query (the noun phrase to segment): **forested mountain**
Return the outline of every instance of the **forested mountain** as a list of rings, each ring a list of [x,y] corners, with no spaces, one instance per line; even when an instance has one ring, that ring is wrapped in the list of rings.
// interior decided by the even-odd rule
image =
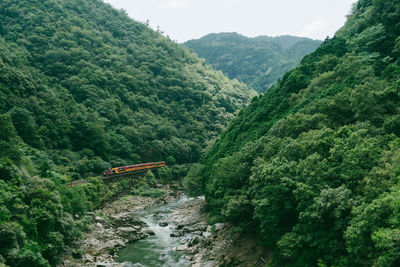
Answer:
[[[298,37],[290,36],[282,36],[276,37],[260,36],[253,38],[249,38],[236,33],[220,33],[216,34],[210,34],[196,40],[189,40],[183,44],[196,53],[201,57],[205,58],[207,63],[211,64],[215,69],[220,70],[230,78],[239,80],[245,83],[250,87],[259,92],[264,92],[274,84],[288,71],[298,65],[302,57],[314,51],[321,43],[321,41]]]
[[[143,160],[160,160],[170,156],[180,163],[196,161],[207,142],[218,134],[235,110],[244,106],[251,96],[242,84],[231,81],[211,69],[186,50],[145,26],[130,19],[124,14],[99,1],[54,1],[2,1],[0,8],[3,15],[1,19],[1,61],[2,69],[0,99],[0,112],[9,114],[18,134],[27,145],[41,150],[52,149],[59,164],[74,162],[76,157],[86,157],[90,159],[95,155],[106,161],[119,163]],[[81,151],[79,155],[73,153]]]
[[[400,190],[399,186],[400,170],[400,2],[396,0],[360,0],[355,6],[345,25],[332,39],[328,39],[313,53],[304,57],[298,67],[285,74],[279,83],[257,98],[233,120],[205,157],[205,167],[197,165],[190,173],[200,173],[204,170],[205,195],[215,220],[231,221],[242,229],[254,229],[261,236],[263,243],[274,251],[273,264],[280,266],[360,266],[400,266],[399,244],[400,240]]]
[[[122,11],[118,11],[100,0],[20,0],[5,0],[0,2],[0,255],[0,262],[12,266],[43,266],[56,264],[65,244],[70,244],[79,233],[70,214],[81,214],[97,205],[111,193],[96,180],[82,187],[68,189],[63,185],[70,180],[100,174],[106,167],[140,162],[166,160],[168,165],[196,162],[210,141],[217,136],[239,108],[244,107],[255,93],[239,82],[231,81],[220,73],[215,71],[192,53],[141,23],[133,21]],[[166,177],[173,175],[165,168]]]

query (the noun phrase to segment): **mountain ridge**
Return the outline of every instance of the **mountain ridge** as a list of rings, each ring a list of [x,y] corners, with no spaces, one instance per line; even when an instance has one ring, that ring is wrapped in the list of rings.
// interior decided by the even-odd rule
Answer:
[[[0,115],[0,265],[19,266],[57,266],[60,262],[61,256],[88,228],[86,212],[92,211],[107,200],[123,192],[148,192],[157,179],[165,183],[179,180],[186,173],[188,164],[198,161],[203,151],[233,117],[239,108],[245,106],[256,93],[237,81],[232,81],[206,64],[187,49],[128,17],[126,13],[114,9],[100,0],[34,0],[0,1]],[[114,183],[105,185],[100,178],[104,168],[165,160],[168,165],[154,173],[150,172],[133,182],[123,178]],[[67,187],[69,182],[83,178],[89,182],[79,186]]]
[[[399,179],[400,105],[399,83],[400,77],[400,5],[398,1],[360,0],[355,6],[345,25],[331,38],[325,40],[323,44],[312,53],[303,58],[299,66],[286,73],[279,82],[265,93],[253,99],[251,104],[240,112],[216,141],[203,159],[204,165],[195,166],[202,180],[198,184],[204,191],[211,215],[217,221],[227,221],[234,224],[237,231],[248,231],[261,237],[263,245],[273,250],[272,266],[397,266],[400,262],[396,241],[400,219],[397,212],[399,208]]]
[[[195,52],[201,57],[205,58],[207,63],[211,64],[215,68],[220,70],[232,79],[237,79],[245,83],[250,87],[261,93],[264,92],[282,77],[285,72],[296,66],[304,55],[313,51],[322,41],[305,38],[286,35],[274,37],[265,36],[249,37],[233,32],[227,32],[223,33],[214,33],[206,35],[199,39],[189,40],[183,44]]]

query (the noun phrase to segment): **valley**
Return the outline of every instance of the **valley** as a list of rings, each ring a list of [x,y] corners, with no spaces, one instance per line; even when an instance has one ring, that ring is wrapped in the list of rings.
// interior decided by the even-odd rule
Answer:
[[[321,41],[291,36],[280,36],[276,37],[262,36],[251,38],[232,32],[234,33],[226,33],[210,34],[199,39],[187,41],[183,44],[194,52],[217,70],[221,71],[231,79],[236,79],[244,83],[249,87],[260,93],[266,92],[271,87],[287,72],[299,64],[301,59],[306,55],[314,51],[321,43]]]
[[[286,35],[249,38],[235,32],[214,33],[181,44],[173,40],[159,28],[153,30],[147,22],[139,22],[101,0],[2,0],[0,8],[0,266],[250,266],[399,266],[400,146],[400,2],[393,0],[360,0],[354,3],[345,23],[334,35],[322,41]],[[154,10],[177,10],[193,3],[189,1],[168,1],[168,5],[155,5]]]

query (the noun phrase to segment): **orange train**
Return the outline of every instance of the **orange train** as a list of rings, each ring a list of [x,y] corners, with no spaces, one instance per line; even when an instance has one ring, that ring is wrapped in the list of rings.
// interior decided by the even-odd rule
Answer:
[[[159,162],[145,163],[140,164],[125,166],[117,167],[106,170],[103,172],[103,176],[110,176],[126,174],[131,173],[144,171],[157,168],[163,167],[166,165],[165,161],[161,161],[163,162]]]

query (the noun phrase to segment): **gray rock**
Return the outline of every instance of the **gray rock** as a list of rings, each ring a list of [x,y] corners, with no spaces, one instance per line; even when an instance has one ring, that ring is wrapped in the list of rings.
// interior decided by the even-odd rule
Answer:
[[[170,236],[173,237],[178,237],[183,236],[183,233],[180,231],[174,231],[170,233]]]
[[[182,229],[182,231],[186,233],[190,233],[194,231],[191,227],[187,226],[184,226]]]
[[[211,236],[212,234],[209,232],[203,232],[202,235],[203,237],[207,238]]]
[[[191,253],[195,254],[199,253],[200,250],[199,250],[198,246],[194,246],[196,247],[192,247],[190,251]],[[203,265],[201,266],[203,267]],[[215,264],[214,266],[216,266]]]
[[[181,257],[181,258],[185,260],[192,261],[193,260],[193,256],[186,255]]]
[[[142,234],[143,233],[147,235],[155,235],[154,231],[150,229],[146,229],[142,230]]]
[[[96,225],[97,228],[103,228],[103,225],[101,223],[97,222]]]
[[[95,216],[95,221],[98,222],[105,222],[105,219],[99,216]]]
[[[189,226],[185,226],[182,228],[182,232],[183,231],[187,233],[191,233],[193,232],[202,231],[200,232],[206,231],[207,227],[206,225],[202,224],[197,224],[195,225]]]
[[[160,223],[159,221],[159,226],[163,227],[168,226],[168,222],[162,221]]]
[[[207,230],[207,225],[203,224],[200,224],[197,229],[201,231],[205,231],[210,232],[208,231]]]
[[[177,230],[180,230],[186,226],[185,224],[178,224],[176,227]]]
[[[198,236],[193,237],[189,242],[188,245],[190,247],[192,247],[196,245],[200,242],[202,238]]]
[[[112,224],[118,227],[121,226],[143,226],[145,223],[141,221],[136,218],[135,214],[127,212],[125,213],[119,214],[110,216],[111,221],[112,219]]]
[[[224,225],[224,223],[216,223],[215,226],[215,230],[218,231],[222,229]]]
[[[171,250],[173,251],[183,251],[188,250],[188,246],[186,245],[180,245],[182,246],[175,247]]]
[[[93,256],[89,254],[85,254],[84,257],[85,262],[93,262],[94,261],[94,257]]]
[[[128,239],[128,241],[134,241],[140,239],[140,237],[137,233],[137,230],[132,227],[121,227],[117,228],[117,234],[124,238]]]

